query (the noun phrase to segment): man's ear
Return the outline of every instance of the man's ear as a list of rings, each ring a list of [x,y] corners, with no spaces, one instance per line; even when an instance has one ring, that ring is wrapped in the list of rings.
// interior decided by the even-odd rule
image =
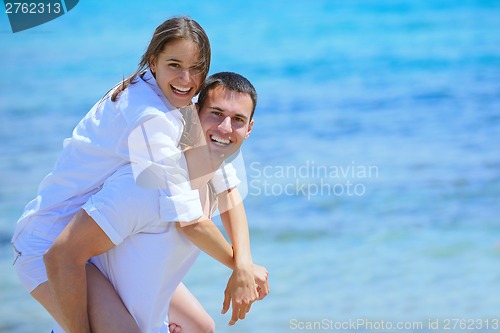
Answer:
[[[245,134],[245,139],[246,139],[250,136],[252,129],[252,128],[254,124],[254,119],[252,119],[249,124],[246,135]]]

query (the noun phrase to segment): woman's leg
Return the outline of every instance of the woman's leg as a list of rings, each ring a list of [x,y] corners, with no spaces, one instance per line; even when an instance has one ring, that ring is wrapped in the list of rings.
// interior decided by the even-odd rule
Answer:
[[[92,333],[141,333],[135,321],[127,310],[116,291],[110,283],[93,264],[86,265],[88,293],[88,308]],[[47,281],[35,288],[31,294],[52,316],[59,324],[64,329],[66,324],[63,322],[59,313],[59,309],[53,298]]]
[[[49,286],[48,282],[44,282],[37,287],[31,292],[31,296],[37,300],[49,313],[57,322],[63,329],[67,330],[60,314],[59,309],[57,305],[53,299]]]
[[[178,332],[189,333],[211,333],[215,331],[215,325],[214,321],[195,297],[182,282],[176,289],[171,300],[169,308],[169,322],[172,323],[170,327],[171,333],[175,325],[180,326],[181,330]]]

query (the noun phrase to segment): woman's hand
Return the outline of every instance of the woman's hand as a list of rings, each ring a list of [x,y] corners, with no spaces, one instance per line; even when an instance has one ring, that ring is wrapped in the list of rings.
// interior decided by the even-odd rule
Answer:
[[[252,266],[250,266],[243,268],[236,268],[229,279],[227,286],[224,292],[224,298],[222,314],[225,314],[229,309],[230,304],[232,301],[232,316],[229,325],[232,326],[240,319],[244,319],[253,302],[258,299],[259,295],[257,291],[257,286],[255,282],[254,270]]]
[[[268,272],[266,268],[265,267],[254,264],[254,275],[255,283],[257,284],[258,300],[262,300],[263,299],[269,294],[270,290],[270,288],[268,278]]]

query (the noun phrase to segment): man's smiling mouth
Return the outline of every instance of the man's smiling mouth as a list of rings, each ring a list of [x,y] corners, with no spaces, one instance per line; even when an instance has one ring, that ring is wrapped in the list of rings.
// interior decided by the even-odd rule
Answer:
[[[222,138],[216,135],[211,135],[210,137],[211,141],[221,146],[226,146],[230,144],[230,140]]]

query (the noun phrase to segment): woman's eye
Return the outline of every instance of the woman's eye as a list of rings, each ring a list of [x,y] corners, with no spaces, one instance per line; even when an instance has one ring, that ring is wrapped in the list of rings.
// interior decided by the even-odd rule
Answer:
[[[199,66],[193,66],[189,68],[190,73],[193,75],[200,75],[203,71],[203,67]]]
[[[180,68],[180,65],[176,63],[172,63],[168,65],[171,67],[174,68]]]

